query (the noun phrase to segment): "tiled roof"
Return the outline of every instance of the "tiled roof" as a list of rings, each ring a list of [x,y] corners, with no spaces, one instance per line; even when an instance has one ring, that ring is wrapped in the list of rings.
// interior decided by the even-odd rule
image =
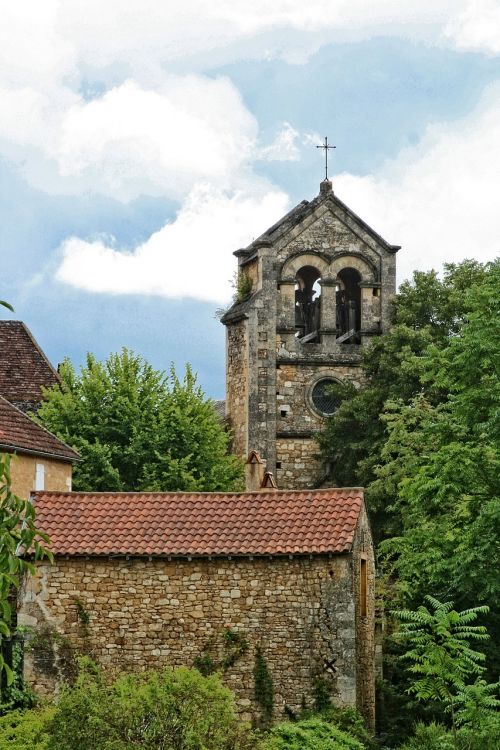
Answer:
[[[50,387],[60,382],[58,375],[23,322],[17,321],[9,321],[1,320],[0,325],[0,394],[20,408],[36,408],[42,397],[41,386]]]
[[[345,553],[350,550],[363,502],[363,489],[325,489],[306,491],[265,491],[235,494],[199,493],[67,493],[39,492],[34,494],[38,528],[50,536],[52,553],[60,555],[134,555],[215,556]]]
[[[61,459],[78,460],[80,455],[54,435],[36,423],[0,395],[0,450],[6,450],[10,452],[25,452],[48,456]]]

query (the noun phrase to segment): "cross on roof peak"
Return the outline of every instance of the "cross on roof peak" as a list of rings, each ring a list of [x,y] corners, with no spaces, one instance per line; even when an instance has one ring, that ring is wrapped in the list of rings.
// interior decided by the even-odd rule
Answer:
[[[337,146],[328,144],[328,138],[326,135],[324,139],[324,144],[320,145],[317,145],[316,148],[320,148],[324,150],[325,152],[325,180],[328,180],[328,151],[337,148],[335,147]]]

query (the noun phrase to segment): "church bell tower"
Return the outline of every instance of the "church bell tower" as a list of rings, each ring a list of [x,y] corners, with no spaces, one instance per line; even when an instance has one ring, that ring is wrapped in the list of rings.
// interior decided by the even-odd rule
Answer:
[[[333,414],[338,404],[329,387],[330,383],[351,381],[356,387],[361,385],[361,353],[372,337],[382,334],[390,326],[390,303],[396,287],[396,253],[400,247],[388,243],[334,195],[331,182],[326,178],[321,184],[319,195],[311,201],[303,201],[248,246],[234,253],[238,260],[239,287],[245,291],[221,319],[227,330],[226,369],[226,412],[233,434],[233,451],[244,458],[251,450],[258,451],[276,477],[279,488],[313,488],[321,485],[325,478],[325,469],[315,458],[319,448],[313,436],[323,425],[325,418]]]

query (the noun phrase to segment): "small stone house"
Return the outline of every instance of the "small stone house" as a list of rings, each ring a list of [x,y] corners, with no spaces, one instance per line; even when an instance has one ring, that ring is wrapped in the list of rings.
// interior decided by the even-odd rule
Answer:
[[[33,491],[49,489],[56,491],[64,491],[71,490],[72,472],[73,463],[79,459],[79,454],[54,435],[36,423],[19,409],[0,395],[0,453],[12,455],[11,472],[12,489],[15,494],[24,499],[28,499]]]
[[[25,676],[38,692],[51,695],[72,671],[75,653],[87,653],[112,673],[178,665],[197,666],[203,671],[220,670],[226,684],[234,691],[243,718],[258,720],[261,708],[254,672],[257,657],[271,676],[274,688],[274,719],[313,703],[315,687],[327,685],[336,704],[357,707],[373,727],[374,715],[374,562],[372,541],[361,488],[288,491],[268,489],[238,494],[196,493],[96,493],[38,492],[34,494],[38,526],[50,536],[54,562],[38,562],[36,575],[26,580],[19,594],[18,622],[26,627],[30,643],[25,652]]]

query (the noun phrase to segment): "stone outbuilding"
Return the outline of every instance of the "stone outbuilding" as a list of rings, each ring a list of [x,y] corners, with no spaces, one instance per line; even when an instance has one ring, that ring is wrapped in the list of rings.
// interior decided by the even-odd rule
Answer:
[[[374,562],[372,541],[361,488],[288,491],[269,489],[239,494],[192,493],[80,493],[40,492],[34,494],[38,526],[50,536],[54,562],[37,563],[37,575],[26,580],[19,594],[18,622],[27,627],[28,646],[25,651],[26,677],[39,693],[52,694],[73,670],[75,653],[87,653],[112,673],[173,665],[197,666],[203,671],[219,670],[228,686],[235,692],[241,715],[258,720],[262,709],[254,672],[256,658],[272,678],[274,689],[274,719],[283,719],[287,712],[299,712],[303,705],[313,706],[315,689],[327,687],[337,705],[358,707],[372,727],[374,719]]]
[[[396,291],[396,256],[399,246],[390,244],[337,197],[329,180],[321,182],[319,195],[310,201],[304,200],[245,248],[236,251],[239,279],[237,300],[221,319],[226,328],[226,415],[233,434],[233,451],[244,458],[251,448],[258,451],[282,488],[316,487],[328,483],[328,469],[319,463],[315,434],[323,427],[324,419],[334,413],[339,404],[334,384],[362,385],[361,359],[363,350],[372,339],[388,330],[391,317],[391,301]]]

